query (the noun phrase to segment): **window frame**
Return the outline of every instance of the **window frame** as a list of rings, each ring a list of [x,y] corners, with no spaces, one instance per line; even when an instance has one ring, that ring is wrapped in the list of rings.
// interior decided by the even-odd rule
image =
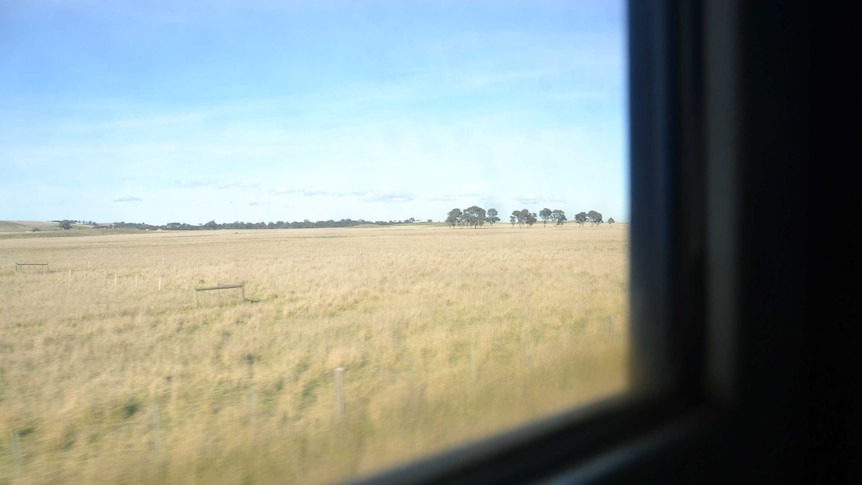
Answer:
[[[703,218],[707,205],[704,121],[703,115],[701,6],[695,2],[667,2],[661,5],[632,1],[628,5],[630,139],[631,167],[631,268],[630,272],[632,328],[630,374],[632,388],[629,393],[543,419],[477,443],[454,448],[440,454],[357,482],[366,485],[390,483],[518,483],[544,481],[590,483],[624,478],[634,470],[621,465],[646,461],[710,434],[726,419],[727,410],[712,399],[705,376],[710,368],[719,383],[728,381],[721,368],[710,366],[705,337],[711,333],[706,312],[707,227]]]
[[[852,177],[834,155],[848,144],[835,131],[843,120],[825,115],[827,102],[844,102],[858,89],[841,68],[855,53],[845,41],[832,35],[836,24],[856,17],[832,4],[823,7],[797,2],[742,2],[738,0],[667,0],[654,2],[628,1],[631,185],[632,391],[627,395],[581,408],[360,481],[364,484],[425,483],[801,483],[808,477],[823,478],[849,472],[852,456],[847,423],[858,414],[847,398],[853,364],[850,339],[841,337],[855,305],[822,305],[810,295],[815,287],[831,283],[829,271],[850,272],[853,249],[833,243],[837,235],[847,239],[849,225],[836,229],[831,223],[846,219]],[[810,228],[791,233],[814,214],[835,232],[820,235]],[[831,285],[832,299],[850,301],[851,288]],[[810,332],[826,323],[839,332]],[[817,392],[817,402],[805,403],[806,394]],[[829,205],[831,216],[811,207]],[[818,449],[829,453],[826,459],[814,455]]]

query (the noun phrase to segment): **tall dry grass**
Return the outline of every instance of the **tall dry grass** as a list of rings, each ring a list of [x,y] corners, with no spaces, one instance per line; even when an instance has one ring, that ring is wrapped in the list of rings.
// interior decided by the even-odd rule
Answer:
[[[422,226],[298,230],[185,232],[77,237],[0,239],[0,472],[0,483],[325,483],[362,475],[625,390],[627,348],[627,231],[626,227],[498,227],[477,230]],[[246,281],[245,302],[236,290],[200,293],[195,306],[194,287]],[[334,371],[344,367],[345,415],[336,416]],[[15,262],[50,262],[51,272],[15,271]]]

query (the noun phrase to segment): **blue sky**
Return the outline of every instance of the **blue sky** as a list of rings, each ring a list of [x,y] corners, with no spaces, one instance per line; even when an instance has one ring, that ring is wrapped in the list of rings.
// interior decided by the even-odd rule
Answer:
[[[595,210],[618,220],[628,221],[628,197],[625,17],[622,1],[326,1],[210,0],[206,1],[0,0],[0,220],[86,219],[101,222],[257,222],[359,218],[371,220],[442,219],[452,207],[494,207],[505,216],[517,209],[563,209],[571,219],[575,212]]]

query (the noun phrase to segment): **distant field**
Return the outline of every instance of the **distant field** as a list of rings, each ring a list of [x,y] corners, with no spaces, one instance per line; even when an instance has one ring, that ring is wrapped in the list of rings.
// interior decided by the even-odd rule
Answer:
[[[0,233],[7,232],[31,232],[35,229],[41,231],[62,230],[58,223],[41,221],[0,221]]]
[[[625,391],[628,327],[628,225],[513,228],[509,224],[475,230],[423,225],[361,228],[169,232],[83,236],[71,238],[20,237],[0,239],[0,483],[326,483],[360,475],[505,429],[528,420]],[[194,288],[245,282],[244,301],[240,289],[199,292],[196,305]],[[50,262],[49,272],[15,262]],[[343,368],[343,389],[336,389],[336,368]]]

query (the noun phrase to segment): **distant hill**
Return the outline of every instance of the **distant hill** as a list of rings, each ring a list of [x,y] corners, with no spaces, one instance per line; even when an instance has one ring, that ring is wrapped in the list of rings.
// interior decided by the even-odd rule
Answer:
[[[31,232],[35,229],[39,231],[55,231],[62,230],[57,222],[41,221],[0,221],[0,232]]]

